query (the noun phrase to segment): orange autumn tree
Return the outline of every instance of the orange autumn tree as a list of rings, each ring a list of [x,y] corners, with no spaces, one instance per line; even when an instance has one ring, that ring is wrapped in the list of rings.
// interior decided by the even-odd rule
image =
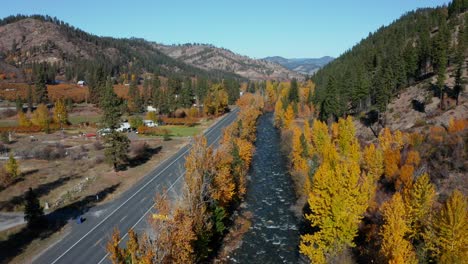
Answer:
[[[379,136],[379,143],[380,147],[383,151],[384,155],[384,170],[385,176],[388,181],[393,182],[399,177],[400,173],[400,169],[399,167],[401,159],[401,155],[400,152],[403,146],[403,134],[399,131],[392,133],[389,128],[384,128]]]
[[[285,114],[284,112],[283,127],[285,129],[290,129],[294,120],[295,117],[293,108],[291,104],[287,107]]]
[[[125,260],[125,256],[124,251],[121,247],[120,249],[119,243],[121,239],[120,235],[120,231],[116,228],[115,228],[111,239],[107,244],[106,248],[108,253],[109,253],[109,258],[113,264],[123,264]]]

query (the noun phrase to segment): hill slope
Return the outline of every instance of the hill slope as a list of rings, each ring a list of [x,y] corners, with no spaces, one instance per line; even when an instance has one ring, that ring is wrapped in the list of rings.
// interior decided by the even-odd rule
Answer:
[[[433,76],[437,76],[437,81],[425,89],[430,89],[442,99],[446,96],[451,96],[455,99],[464,89],[463,80],[468,39],[467,20],[467,1],[458,0],[453,2],[447,7],[420,9],[406,14],[388,26],[380,28],[351,49],[316,73],[313,78],[317,86],[315,97],[315,102],[320,108],[320,118],[325,119],[372,110],[385,111],[390,100],[398,94],[403,88],[416,84]],[[459,76],[458,82],[447,82],[448,74],[457,75],[457,71]]]
[[[318,71],[318,70],[334,60],[334,58],[329,56],[325,56],[320,58],[294,58],[290,59],[278,56],[272,57],[267,57],[263,59],[265,60],[277,63],[285,67],[290,70],[306,75],[311,75]]]
[[[23,73],[29,69],[31,64],[45,62],[57,65],[62,73],[67,69],[69,79],[81,79],[86,73],[86,68],[91,64],[102,64],[108,73],[114,75],[130,72],[140,74],[147,72],[153,72],[164,75],[176,73],[185,76],[201,75],[213,77],[236,76],[230,73],[213,70],[208,72],[186,64],[169,57],[154,47],[151,43],[141,39],[117,39],[109,37],[99,37],[75,28],[55,18],[37,15],[29,17],[20,15],[8,17],[0,21],[0,72],[17,75],[17,81],[25,81],[28,76]]]
[[[291,71],[276,63],[264,60],[259,60],[240,55],[226,49],[218,48],[212,45],[200,44],[168,45],[155,44],[158,49],[159,49],[169,56],[205,70],[220,70],[234,73],[249,79],[259,80],[272,79],[286,80],[294,78],[303,79],[302,75],[295,72]]]

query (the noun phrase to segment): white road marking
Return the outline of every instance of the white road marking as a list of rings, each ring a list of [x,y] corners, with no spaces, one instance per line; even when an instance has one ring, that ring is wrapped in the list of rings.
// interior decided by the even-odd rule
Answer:
[[[154,177],[139,189],[125,201],[100,222],[89,231],[69,248],[65,251],[50,264],[54,264],[58,261],[74,247],[91,233],[103,223],[117,211],[136,195],[143,189],[151,183],[157,178],[173,164],[185,155],[191,148],[190,147],[180,155],[160,172]],[[217,123],[206,132],[205,135],[206,136],[212,132],[214,128],[220,125],[223,121],[227,120],[229,116],[226,116],[225,118]],[[139,223],[144,216],[150,211],[153,206],[151,206],[145,214],[139,219],[137,223]],[[174,182],[173,186],[182,175]],[[99,263],[103,261],[107,255],[106,255]],[[165,161],[172,157],[168,157]],[[234,111],[230,113],[235,113]],[[216,137],[219,138],[220,136]]]
[[[103,238],[99,239],[94,245],[95,248],[100,242],[101,242]]]
[[[122,222],[123,222],[124,219],[128,217],[128,215],[126,215],[119,221]]]

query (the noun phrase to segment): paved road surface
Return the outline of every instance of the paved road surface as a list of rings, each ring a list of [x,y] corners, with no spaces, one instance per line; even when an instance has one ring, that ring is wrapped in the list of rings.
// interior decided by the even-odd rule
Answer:
[[[13,227],[21,224],[25,223],[24,219],[24,215],[23,213],[11,212],[0,212],[0,231],[2,231]]]
[[[70,233],[34,260],[34,263],[64,263],[68,264],[73,263],[110,263],[105,248],[114,227],[118,227],[122,235],[126,233],[132,226],[137,232],[143,230],[146,226],[146,220],[153,207],[155,194],[162,191],[164,187],[169,190],[169,195],[175,198],[181,189],[183,182],[185,156],[187,155],[190,149],[189,145],[179,150],[175,155],[165,161],[146,176],[138,183],[114,201],[102,206],[98,207],[92,209],[82,216],[87,220],[81,224],[72,223],[73,227]],[[238,107],[222,119],[205,132],[208,144],[216,146],[222,134],[222,129],[233,122],[237,118]]]

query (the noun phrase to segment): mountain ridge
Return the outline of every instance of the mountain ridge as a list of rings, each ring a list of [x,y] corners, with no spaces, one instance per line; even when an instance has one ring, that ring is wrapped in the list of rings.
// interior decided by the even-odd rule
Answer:
[[[282,65],[290,70],[306,75],[312,75],[316,72],[321,68],[325,66],[329,63],[335,59],[330,56],[325,56],[318,58],[287,58],[280,56],[269,56],[262,59],[265,60],[277,63]]]
[[[210,44],[192,44],[170,45],[155,43],[156,47],[170,57],[180,60],[190,65],[198,67],[206,70],[215,69],[232,72],[245,78],[256,80],[279,79],[277,80],[304,79],[303,75],[288,69],[280,64],[262,59],[254,59],[247,56],[238,54],[230,50],[224,48],[220,48]]]

